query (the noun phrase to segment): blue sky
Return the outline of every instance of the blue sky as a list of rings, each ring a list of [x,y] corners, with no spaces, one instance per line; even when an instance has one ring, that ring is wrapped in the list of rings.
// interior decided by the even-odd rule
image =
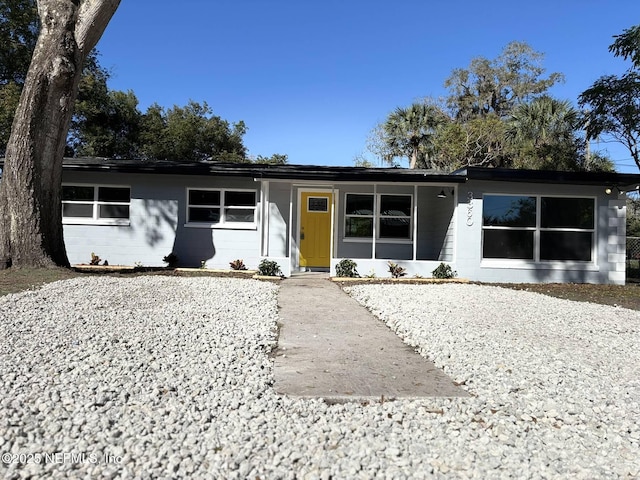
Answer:
[[[123,0],[100,42],[101,64],[112,70],[111,89],[135,91],[142,111],[155,102],[166,107],[186,104],[189,100],[206,101],[216,114],[231,122],[243,120],[249,129],[244,139],[250,155],[288,154],[290,164],[353,165],[354,157],[365,150],[366,138],[372,128],[398,106],[406,106],[425,96],[445,96],[444,82],[454,68],[466,67],[474,56],[496,58],[507,43],[514,40],[527,42],[536,50],[544,53],[547,72],[564,72],[566,82],[553,88],[552,95],[575,103],[578,95],[602,75],[622,73],[629,64],[612,56],[607,49],[613,36],[640,22],[639,0],[565,0],[525,2],[514,0],[432,0],[329,0],[317,1],[267,0],[184,0],[180,2],[161,0]],[[602,143],[594,148],[607,149],[621,171],[638,172],[625,149]]]

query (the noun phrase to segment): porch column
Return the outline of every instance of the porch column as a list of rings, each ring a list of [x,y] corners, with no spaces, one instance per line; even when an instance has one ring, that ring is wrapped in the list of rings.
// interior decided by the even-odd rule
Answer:
[[[261,256],[265,257],[269,255],[269,227],[270,191],[270,181],[262,181],[261,188],[261,203],[262,207],[261,212],[262,245],[261,252]]]
[[[377,221],[379,210],[377,195],[377,183],[374,183],[373,187],[374,187],[373,197],[374,199],[374,209],[372,235],[372,260],[376,260],[376,247],[377,225]]]
[[[418,185],[414,185],[414,194],[413,217],[413,232],[412,236],[413,240],[413,261],[417,261],[417,243],[418,237],[417,239],[418,227]]]
[[[293,192],[294,188],[292,184],[290,187],[289,211],[288,228],[288,256],[291,266],[293,266],[292,259],[292,255],[293,233],[292,229],[293,225]]]

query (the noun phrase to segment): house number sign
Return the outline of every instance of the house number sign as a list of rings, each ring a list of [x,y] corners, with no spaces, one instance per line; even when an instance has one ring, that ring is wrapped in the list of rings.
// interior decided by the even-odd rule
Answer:
[[[474,200],[473,192],[469,191],[467,195],[468,204],[467,207],[467,220],[466,222],[467,226],[473,226],[474,222],[473,217],[473,198]]]

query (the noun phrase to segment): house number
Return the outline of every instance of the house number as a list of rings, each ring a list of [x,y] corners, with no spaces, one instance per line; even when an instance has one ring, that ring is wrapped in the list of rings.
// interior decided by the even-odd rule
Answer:
[[[468,192],[467,197],[468,201],[467,210],[467,220],[466,222],[467,226],[473,226],[474,222],[473,217],[473,198],[474,200],[473,192]]]

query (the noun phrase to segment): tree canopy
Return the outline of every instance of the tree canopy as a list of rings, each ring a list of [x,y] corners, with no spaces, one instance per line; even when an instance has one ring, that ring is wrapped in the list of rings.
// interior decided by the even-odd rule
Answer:
[[[410,167],[430,168],[449,171],[468,166],[569,170],[612,170],[614,165],[604,157],[588,151],[585,137],[582,132],[583,120],[580,112],[567,101],[552,98],[547,91],[564,77],[560,72],[546,75],[542,62],[544,56],[525,43],[511,41],[496,59],[474,58],[468,67],[455,69],[444,83],[450,92],[444,102],[429,98],[406,107],[399,107],[388,115],[387,119],[373,130],[367,141],[367,151],[388,164],[397,164],[398,159],[407,159]]]
[[[84,64],[64,155],[147,160],[160,159],[187,161],[251,162],[253,158],[249,157],[242,141],[247,129],[243,121],[231,123],[216,115],[206,102],[191,101],[185,106],[174,105],[168,108],[153,103],[144,113],[140,111],[135,92],[111,90],[108,86],[110,71],[99,64],[99,54],[94,50],[88,54]],[[36,0],[7,0],[0,4],[0,156],[4,155],[15,113],[35,46],[40,25]],[[287,155],[276,153],[270,157],[258,155],[256,161],[268,163],[287,163]]]
[[[588,139],[594,139],[604,134],[609,135],[627,148],[636,165],[640,168],[640,152],[639,148],[640,136],[640,25],[625,30],[622,34],[615,37],[615,41],[610,45],[609,50],[617,57],[631,60],[632,64],[625,74],[619,76],[613,75],[606,75],[601,77],[579,96],[579,105],[587,110],[586,134]]]

